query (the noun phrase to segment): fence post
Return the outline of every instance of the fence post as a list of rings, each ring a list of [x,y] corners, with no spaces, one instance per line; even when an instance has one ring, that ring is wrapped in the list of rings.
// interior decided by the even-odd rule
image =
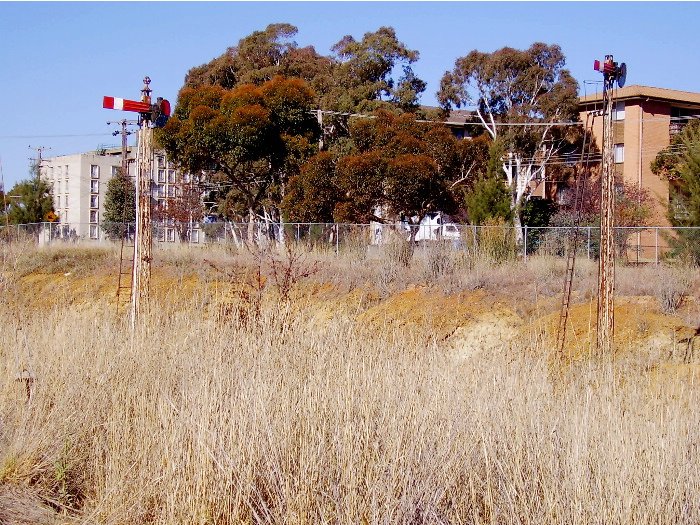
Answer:
[[[340,231],[338,222],[335,225],[335,248],[336,256],[340,255],[339,254],[339,231]]]
[[[591,240],[591,226],[587,226],[587,259],[590,260]]]
[[[527,248],[528,242],[528,227],[526,224],[524,227],[524,261],[527,262],[528,254]]]
[[[659,262],[659,241],[658,243],[659,226],[655,227],[655,265],[658,266]]]

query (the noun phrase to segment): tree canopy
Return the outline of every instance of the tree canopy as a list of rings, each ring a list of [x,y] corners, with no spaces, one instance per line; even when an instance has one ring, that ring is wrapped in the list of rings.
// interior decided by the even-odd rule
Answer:
[[[312,159],[290,183],[290,191],[285,202],[285,208],[293,220],[364,222],[371,220],[384,222],[392,217],[422,218],[426,212],[440,210],[451,212],[457,209],[460,192],[475,179],[481,168],[480,164],[487,155],[488,143],[483,139],[459,142],[443,124],[419,122],[410,114],[398,115],[379,109],[369,118],[354,118],[350,124],[350,141],[345,152],[335,155],[324,151]]]
[[[36,163],[31,167],[32,174],[31,178],[18,182],[7,195],[8,205],[8,219],[11,224],[19,224],[38,223],[46,221],[49,213],[53,211],[53,205],[52,192],[50,184],[41,178],[39,165]]]
[[[231,89],[213,85],[182,88],[173,116],[158,135],[158,139],[171,159],[187,171],[194,174],[206,171],[214,173],[212,180],[219,182],[222,204],[219,210],[231,218],[253,217],[260,213],[263,206],[277,207],[282,197],[284,186],[289,176],[296,174],[303,161],[314,153],[319,133],[318,124],[311,112],[313,92],[303,80],[277,76],[259,85],[243,84]]]
[[[456,60],[453,70],[445,72],[437,97],[445,110],[466,106],[474,109],[479,123],[492,138],[500,140],[509,156],[504,157],[503,167],[511,192],[511,208],[518,226],[521,206],[526,198],[529,182],[542,173],[547,161],[563,147],[578,140],[579,130],[574,127],[559,126],[557,122],[577,120],[578,85],[565,66],[565,58],[559,46],[535,42],[526,51],[505,47],[489,54],[475,50]]]
[[[418,109],[418,98],[425,91],[426,83],[415,75],[411,66],[419,57],[419,53],[399,41],[393,27],[380,27],[376,32],[367,32],[359,42],[350,35],[343,36],[332,48],[332,55],[320,55],[313,46],[301,47],[293,40],[298,31],[295,26],[285,23],[269,24],[263,31],[256,31],[240,40],[237,45],[229,48],[220,56],[205,64],[190,69],[185,78],[184,88],[197,88],[203,86],[217,86],[229,89],[245,84],[261,85],[277,76],[302,78],[313,89],[315,106],[328,110],[350,112],[371,111],[380,107],[387,109],[396,108],[412,111]],[[401,75],[396,79],[396,69],[401,69]]]

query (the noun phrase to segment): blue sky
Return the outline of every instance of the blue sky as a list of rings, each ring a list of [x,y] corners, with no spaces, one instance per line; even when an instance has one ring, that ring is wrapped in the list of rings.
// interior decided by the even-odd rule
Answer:
[[[504,46],[525,48],[535,41],[560,44],[567,58],[567,65],[584,90],[584,80],[599,80],[600,75],[592,70],[592,61],[609,53],[628,64],[628,83],[700,92],[700,33],[692,27],[700,18],[700,3],[690,2],[513,2],[150,2],[64,3],[0,2],[0,155],[7,189],[28,175],[30,145],[51,147],[45,157],[92,150],[99,144],[118,144],[106,121],[130,116],[125,113],[101,109],[103,95],[138,99],[142,77],[150,75],[154,94],[174,101],[188,69],[209,61],[250,33],[274,22],[288,22],[300,28],[296,40],[300,46],[313,45],[319,53],[328,54],[332,45],[348,33],[358,39],[383,25],[395,27],[399,39],[422,55],[413,70],[429,84],[421,102],[433,105],[442,74],[453,67],[455,59],[475,49],[489,52]]]

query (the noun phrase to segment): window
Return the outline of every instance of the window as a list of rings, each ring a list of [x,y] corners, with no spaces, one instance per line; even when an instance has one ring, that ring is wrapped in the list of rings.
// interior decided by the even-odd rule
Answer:
[[[97,195],[91,195],[90,198],[90,207],[93,208],[99,208],[99,196]]]
[[[90,234],[90,238],[93,239],[98,239],[98,225],[96,224],[90,224],[90,229],[89,227]]]
[[[625,101],[617,101],[613,109],[613,121],[621,121],[625,120]]]
[[[65,178],[67,179],[69,175],[69,165],[65,165],[65,171],[64,169]]]
[[[118,166],[112,166],[111,169],[111,173],[112,177],[114,177],[118,175],[120,167]]]
[[[623,163],[624,161],[624,144],[615,144],[614,147],[614,162],[617,163]]]
[[[158,156],[157,159],[157,165],[160,169],[161,168],[165,166],[165,158],[162,156]]]
[[[199,243],[199,230],[191,230],[190,233],[190,241],[193,243]]]
[[[62,174],[62,166],[57,166],[56,169],[56,174],[58,178],[60,178]]]
[[[182,178],[183,182],[185,183],[189,183],[190,181],[190,175],[189,173],[185,173]]]
[[[168,186],[168,197],[174,197],[176,196],[175,191],[175,187],[173,186]]]
[[[159,242],[164,242],[165,240],[165,229],[161,227],[157,227],[156,230],[156,237]]]
[[[163,183],[166,181],[165,170],[163,169],[159,169],[158,171],[157,182],[162,183]]]
[[[175,171],[173,170],[169,170],[168,173],[168,183],[172,184],[175,183]]]
[[[49,177],[50,179],[54,179],[55,177],[54,173],[54,169],[53,167],[49,167]]]
[[[91,165],[90,170],[92,180],[93,179],[98,179],[99,177],[99,166],[97,165]]]
[[[167,241],[170,242],[175,242],[175,231],[173,228],[169,228],[166,230],[167,236]]]
[[[157,195],[160,199],[161,198],[166,196],[166,192],[165,187],[164,185],[157,185]]]
[[[90,210],[90,222],[93,223],[97,223],[98,221],[98,210]]]
[[[61,199],[60,195],[56,197],[56,206],[55,206],[57,209],[61,207]]]
[[[90,184],[91,193],[99,193],[99,180],[91,180],[91,186]]]
[[[61,190],[61,182],[60,180],[56,180],[55,185],[55,193],[60,194],[58,193],[62,193]]]

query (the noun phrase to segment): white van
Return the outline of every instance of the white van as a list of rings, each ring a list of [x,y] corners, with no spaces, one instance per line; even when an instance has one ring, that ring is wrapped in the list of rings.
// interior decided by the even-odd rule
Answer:
[[[459,242],[461,238],[460,232],[457,226],[452,220],[450,216],[440,212],[430,212],[420,221],[414,240],[415,242],[426,241],[437,241],[441,240]]]

